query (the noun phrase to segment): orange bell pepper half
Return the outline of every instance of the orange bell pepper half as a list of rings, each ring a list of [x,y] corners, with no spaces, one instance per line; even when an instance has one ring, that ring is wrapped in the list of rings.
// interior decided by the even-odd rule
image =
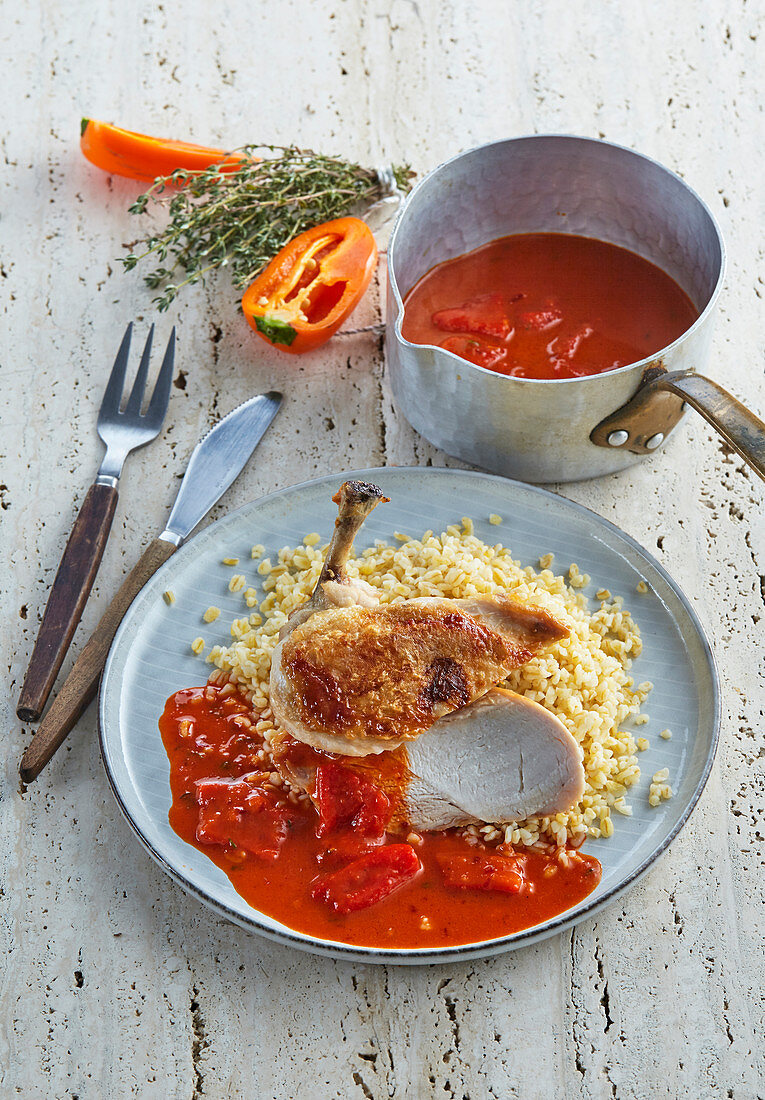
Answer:
[[[356,306],[367,289],[376,265],[378,253],[373,234],[364,222],[354,217],[344,217],[320,224],[300,234],[281,250],[247,289],[242,299],[242,308],[249,324],[262,338],[280,350],[294,355],[315,349],[328,341]]]
[[[180,168],[199,173],[217,164],[223,171],[233,171],[242,164],[244,157],[237,155],[231,155],[223,150],[144,135],[90,119],[81,119],[81,151],[90,162],[105,171],[146,182],[153,182],[157,177],[170,175]]]

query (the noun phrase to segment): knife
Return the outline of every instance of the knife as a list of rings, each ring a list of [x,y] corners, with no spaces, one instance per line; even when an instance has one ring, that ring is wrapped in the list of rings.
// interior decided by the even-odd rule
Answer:
[[[20,772],[24,783],[34,780],[59,748],[96,693],[101,673],[116,631],[134,598],[154,573],[176,550],[236,479],[270,425],[281,405],[282,394],[272,391],[255,397],[236,408],[219,422],[194,448],[165,528],[146,550],[137,564],[128,575],[94,631],[43,719],[21,761]]]

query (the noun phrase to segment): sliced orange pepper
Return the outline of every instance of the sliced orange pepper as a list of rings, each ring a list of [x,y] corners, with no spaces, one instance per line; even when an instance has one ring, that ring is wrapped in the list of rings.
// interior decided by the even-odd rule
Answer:
[[[378,252],[373,234],[362,220],[351,217],[344,217],[320,224],[300,234],[281,250],[247,289],[242,299],[242,309],[251,327],[265,340],[281,350],[293,354],[300,354],[318,347],[330,339],[361,299],[369,284],[376,265]]]
[[[168,176],[180,168],[195,172],[202,171],[216,164],[224,171],[234,171],[245,159],[239,155],[232,155],[223,150],[139,134],[91,119],[81,119],[81,149],[86,158],[104,171],[143,181],[153,181],[160,176]]]

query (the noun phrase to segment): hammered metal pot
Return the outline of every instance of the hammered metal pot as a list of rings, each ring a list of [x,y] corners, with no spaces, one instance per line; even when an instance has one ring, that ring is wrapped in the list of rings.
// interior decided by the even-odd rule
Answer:
[[[697,408],[765,479],[765,425],[715,383],[694,373],[707,362],[717,299],[724,276],[725,254],[721,233],[708,207],[679,177],[649,158],[608,142],[551,134],[490,143],[459,155],[434,170],[415,187],[399,215],[389,243],[386,339],[388,368],[396,404],[415,429],[444,451],[485,469],[526,481],[542,483],[580,480],[621,470],[661,447],[689,404]],[[594,237],[631,250],[663,269],[684,289],[699,311],[699,318],[679,339],[650,358],[588,378],[537,380],[508,377],[474,365],[440,347],[410,344],[402,335],[403,300],[418,280],[436,265],[509,234],[551,231]]]

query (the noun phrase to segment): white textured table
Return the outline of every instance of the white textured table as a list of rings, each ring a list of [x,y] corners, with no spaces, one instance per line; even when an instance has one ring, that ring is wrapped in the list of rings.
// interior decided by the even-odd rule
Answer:
[[[110,794],[99,759],[93,707],[40,781],[21,792],[16,765],[31,733],[17,722],[13,708],[41,610],[76,509],[100,459],[94,419],[119,335],[128,318],[150,319],[149,293],[114,261],[137,228],[124,211],[137,190],[127,180],[108,180],[82,160],[76,147],[80,113],[153,132],[230,145],[252,140],[293,141],[374,164],[409,158],[419,172],[469,144],[534,131],[578,132],[635,146],[682,173],[711,205],[726,235],[731,259],[710,370],[762,413],[763,277],[761,239],[765,139],[755,74],[764,70],[763,0],[589,4],[355,0],[133,4],[5,0],[0,21],[3,56],[0,197],[1,358],[0,525],[3,632],[2,949],[5,961],[0,1018],[0,1095],[29,1097],[464,1098],[730,1098],[752,1100],[765,1091],[762,1075],[763,697],[761,685],[765,580],[763,486],[695,417],[663,452],[627,473],[561,490],[623,527],[653,552],[682,583],[716,642],[724,689],[723,741],[710,783],[688,826],[656,868],[617,904],[572,932],[494,960],[426,970],[343,965],[282,949],[216,919],[172,884],[134,841]],[[159,328],[179,323],[179,368],[164,436],[127,462],[114,529],[79,636],[80,643],[146,539],[159,530],[191,448],[204,428],[256,390],[283,388],[286,408],[222,508],[326,471],[386,463],[443,464],[449,461],[417,438],[391,405],[381,349],[369,335],[343,339],[310,360],[286,360],[251,338],[224,279],[194,289]],[[375,293],[356,315],[359,325],[375,320]]]

